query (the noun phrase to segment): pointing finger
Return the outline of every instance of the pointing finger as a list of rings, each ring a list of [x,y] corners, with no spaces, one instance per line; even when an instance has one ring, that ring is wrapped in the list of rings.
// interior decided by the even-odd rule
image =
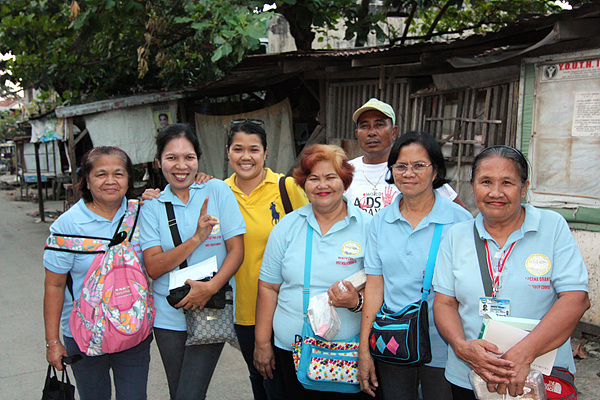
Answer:
[[[201,214],[201,216],[206,215],[207,215],[207,205],[209,197],[207,196],[201,208],[200,216]]]

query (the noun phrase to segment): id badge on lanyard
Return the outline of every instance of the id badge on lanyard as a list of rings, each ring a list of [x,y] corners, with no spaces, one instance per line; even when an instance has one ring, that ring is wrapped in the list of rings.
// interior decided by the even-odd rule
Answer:
[[[492,297],[481,297],[479,300],[479,315],[482,316],[489,314],[493,314],[497,316],[510,316],[510,299],[505,299],[497,298],[498,292],[501,286],[500,283],[505,264],[513,249],[516,243],[516,242],[512,244],[503,256],[499,258],[499,259],[495,269],[491,258],[487,240],[485,240],[486,259],[487,263],[488,271],[490,275],[492,283]]]

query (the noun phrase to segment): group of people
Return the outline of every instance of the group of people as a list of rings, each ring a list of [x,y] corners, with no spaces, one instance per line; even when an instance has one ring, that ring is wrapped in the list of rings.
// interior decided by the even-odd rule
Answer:
[[[162,192],[147,191],[139,218],[139,234],[131,241],[151,278],[156,313],[153,334],[130,350],[93,357],[83,355],[69,332],[69,315],[91,262],[90,254],[44,252],[46,270],[44,312],[48,362],[61,370],[63,356],[81,354],[84,359],[72,365],[81,399],[111,399],[109,369],[113,373],[117,399],[146,399],[150,342],[155,336],[173,399],[203,399],[224,343],[186,346],[185,310],[202,309],[212,295],[230,280],[235,283],[235,333],[248,368],[254,399],[364,399],[374,396],[383,399],[418,399],[420,390],[423,399],[475,399],[468,376],[472,369],[488,383],[488,390],[521,395],[533,359],[558,347],[555,365],[575,372],[568,338],[589,305],[586,268],[566,221],[556,213],[521,204],[529,184],[527,160],[518,150],[504,145],[485,148],[473,161],[471,183],[479,215],[474,219],[448,184],[442,149],[428,132],[409,132],[399,136],[392,106],[373,98],[355,111],[356,135],[364,155],[351,161],[339,146],[311,145],[302,152],[299,167],[287,178],[266,168],[267,139],[262,120],[233,120],[227,142],[227,155],[234,174],[223,182],[196,173],[201,153],[197,137],[186,124],[171,124],[157,135],[157,159],[168,184]],[[308,237],[312,237],[310,296],[326,293],[342,324],[333,341],[360,335],[358,375],[362,392],[351,395],[305,389],[297,378],[291,348],[302,331],[304,270]],[[111,237],[125,212],[127,195],[133,187],[132,162],[121,149],[99,146],[84,156],[79,187],[83,198],[51,225],[51,233]],[[367,339],[376,314],[383,305],[394,312],[419,299],[434,229],[441,224],[443,233],[428,301],[432,362],[418,367],[399,366],[372,359]],[[541,320],[525,339],[506,352],[478,337],[482,322],[481,303],[486,297],[475,240],[484,241],[494,297],[509,305],[511,316]],[[187,281],[192,290],[174,309],[167,301],[170,273],[187,260],[190,265],[216,255],[219,272],[208,282]],[[166,204],[172,204],[182,244],[174,245]],[[345,279],[364,268],[367,278],[365,289],[358,290]],[[71,277],[74,296],[66,288]]]

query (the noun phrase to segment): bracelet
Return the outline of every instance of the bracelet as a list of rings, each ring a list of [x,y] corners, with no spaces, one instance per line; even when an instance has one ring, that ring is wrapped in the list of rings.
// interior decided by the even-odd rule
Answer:
[[[359,291],[358,293],[358,301],[357,305],[353,308],[349,309],[349,311],[354,312],[356,313],[361,311],[363,307],[363,303],[364,299],[362,294]]]
[[[46,343],[46,347],[49,348],[51,344],[58,343],[60,343],[60,340],[56,339],[57,340],[52,340]]]

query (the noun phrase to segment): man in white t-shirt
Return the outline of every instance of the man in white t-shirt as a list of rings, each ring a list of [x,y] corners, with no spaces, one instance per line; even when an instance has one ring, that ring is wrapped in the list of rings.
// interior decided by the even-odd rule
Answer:
[[[372,98],[353,113],[353,120],[358,124],[355,133],[364,155],[349,161],[355,168],[352,183],[346,192],[346,196],[352,203],[373,215],[381,209],[389,205],[399,192],[396,186],[386,183],[385,179],[388,172],[387,163],[391,147],[398,134],[398,128],[395,124],[395,113],[392,106],[377,99]],[[457,194],[450,185],[446,184],[437,189],[440,195],[453,201],[465,207]]]

